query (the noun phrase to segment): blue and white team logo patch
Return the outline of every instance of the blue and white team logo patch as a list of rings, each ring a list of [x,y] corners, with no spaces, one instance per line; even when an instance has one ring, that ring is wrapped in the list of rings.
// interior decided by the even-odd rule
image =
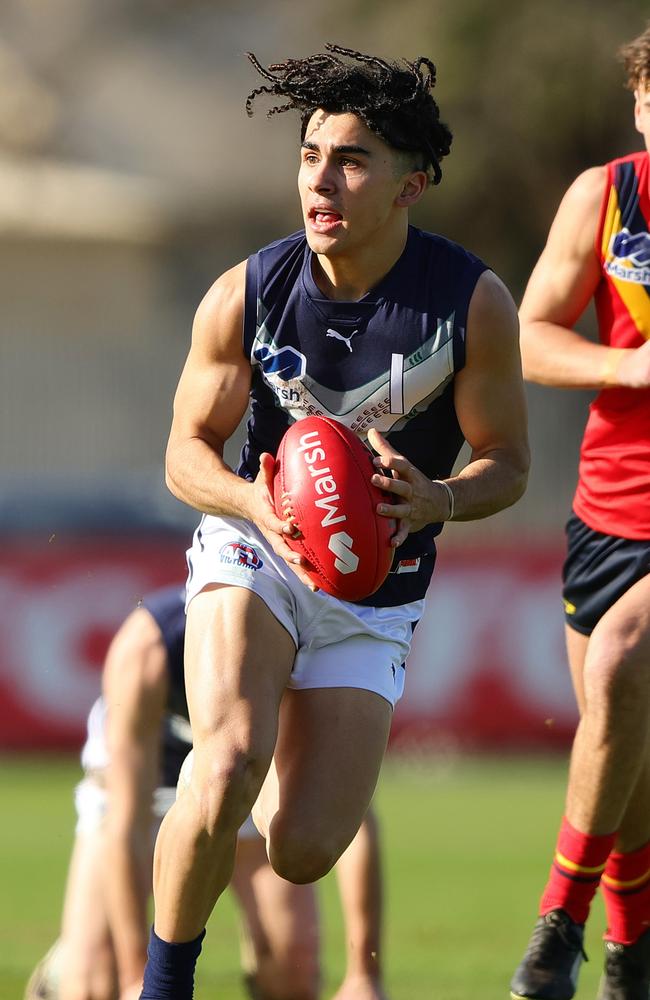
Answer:
[[[645,232],[633,233],[624,228],[612,238],[612,252],[615,257],[629,260],[634,264],[638,266],[650,264],[650,233]]]
[[[278,348],[268,344],[261,344],[253,349],[253,357],[261,366],[266,376],[270,379],[275,378],[285,382],[303,378],[306,370],[306,358],[301,352],[290,346]]]
[[[226,565],[237,567],[252,571],[256,571],[262,567],[263,561],[257,552],[255,548],[241,541],[231,541],[222,546],[219,553],[220,561]]]

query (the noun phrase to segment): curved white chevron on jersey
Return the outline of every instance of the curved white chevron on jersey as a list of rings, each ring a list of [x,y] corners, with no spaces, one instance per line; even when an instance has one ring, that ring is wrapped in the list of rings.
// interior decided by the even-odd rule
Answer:
[[[412,354],[403,358],[401,365],[402,380],[399,413],[391,412],[391,369],[369,382],[344,392],[338,392],[322,385],[301,371],[297,377],[287,379],[283,372],[265,370],[265,358],[276,358],[283,349],[275,343],[263,323],[259,329],[253,347],[252,356],[263,372],[264,381],[274,390],[277,404],[288,412],[293,421],[312,415],[333,417],[364,437],[372,425],[382,432],[400,428],[408,419],[425,410],[438,395],[443,392],[454,373],[453,342],[453,328],[454,318],[453,314],[444,320],[439,320],[435,333]]]

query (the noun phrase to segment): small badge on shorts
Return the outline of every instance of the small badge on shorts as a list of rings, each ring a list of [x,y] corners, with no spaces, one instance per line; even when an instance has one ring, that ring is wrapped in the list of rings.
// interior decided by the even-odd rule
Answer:
[[[420,557],[417,558],[403,559],[399,562],[394,572],[398,574],[405,573],[414,573],[418,571],[420,566]]]
[[[220,550],[220,561],[226,565],[233,566],[255,571],[262,567],[263,561],[257,552],[255,548],[239,540],[229,542],[222,546]]]

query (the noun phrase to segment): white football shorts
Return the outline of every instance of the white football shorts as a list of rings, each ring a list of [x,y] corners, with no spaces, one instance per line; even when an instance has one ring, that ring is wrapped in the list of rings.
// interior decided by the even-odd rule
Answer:
[[[413,630],[423,611],[424,599],[393,607],[374,608],[342,601],[322,591],[311,592],[283,560],[276,555],[265,538],[251,522],[239,518],[206,516],[197,527],[187,557],[189,574],[186,592],[186,605],[207,586],[217,583],[243,587],[258,595],[291,636],[297,651],[289,687],[295,689],[351,687],[373,691],[383,697],[394,707],[404,689],[404,664],[408,654]]]
[[[75,830],[76,835],[91,835],[100,830],[104,822],[107,810],[107,791],[105,785],[105,769],[108,763],[108,753],[106,745],[105,724],[107,710],[105,700],[100,696],[93,704],[88,717],[87,728],[87,738],[81,753],[81,760],[85,775],[75,788],[74,797],[77,819]],[[156,837],[162,820],[175,800],[177,792],[176,787],[159,786],[154,792],[152,803],[152,844]],[[240,829],[239,836],[244,839],[260,837],[250,815]]]

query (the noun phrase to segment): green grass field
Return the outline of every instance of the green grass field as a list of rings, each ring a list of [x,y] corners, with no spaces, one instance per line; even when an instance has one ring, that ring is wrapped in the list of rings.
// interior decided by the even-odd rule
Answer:
[[[385,964],[391,1000],[507,1000],[509,977],[525,946],[547,871],[563,800],[566,761],[529,758],[504,760],[445,757],[406,763],[388,760],[376,798],[384,838],[387,905],[385,925]],[[0,830],[0,1000],[22,1000],[24,985],[32,967],[57,936],[61,901],[74,821],[71,792],[79,774],[77,760],[66,758],[4,758],[0,763],[0,797],[3,820]],[[243,1000],[237,965],[238,948],[234,914],[228,899],[212,917],[197,979],[196,1000]],[[342,934],[334,879],[330,877],[322,882],[324,939],[325,999],[334,992],[343,964]],[[592,959],[583,970],[578,1000],[594,999],[600,972],[603,913],[599,900],[593,912],[586,947]]]

